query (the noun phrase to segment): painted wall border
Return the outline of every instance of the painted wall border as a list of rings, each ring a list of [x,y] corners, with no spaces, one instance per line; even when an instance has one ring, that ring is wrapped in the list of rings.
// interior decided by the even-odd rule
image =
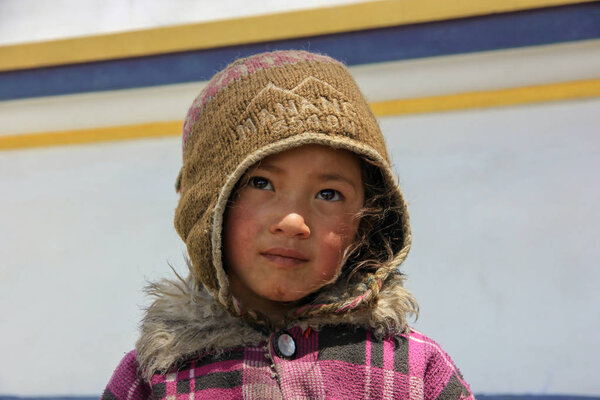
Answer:
[[[0,72],[0,102],[28,98],[139,88],[209,80],[215,73],[237,58],[257,53],[279,49],[304,49],[326,54],[343,62],[349,66],[497,50],[600,39],[600,0],[599,2],[552,7],[482,16],[333,34],[184,52],[21,70]]]
[[[371,103],[371,107],[377,117],[393,116],[472,109],[496,107],[546,102],[582,99],[600,97],[600,79],[577,81],[475,92],[419,98],[403,99]],[[182,121],[167,121],[141,124],[65,131],[0,136],[0,150],[13,150],[42,147],[126,140],[172,136],[177,136],[181,134]]]
[[[190,24],[84,37],[10,45],[0,47],[0,71],[6,71],[134,57],[246,44],[370,29],[467,17],[589,2],[594,0],[474,0],[455,2],[443,0],[413,0],[409,1],[379,0],[354,4],[248,17],[194,24]]]

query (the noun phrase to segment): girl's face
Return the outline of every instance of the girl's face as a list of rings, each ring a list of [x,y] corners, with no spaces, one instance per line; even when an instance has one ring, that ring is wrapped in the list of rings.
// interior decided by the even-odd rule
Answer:
[[[302,298],[331,282],[336,280],[341,270],[344,251],[353,241],[358,225],[355,215],[364,204],[364,191],[359,158],[350,152],[319,145],[306,145],[267,157],[247,171],[227,210],[224,225],[224,245],[225,263],[233,294],[240,300],[245,307],[259,310],[266,314],[287,308],[278,302],[292,302]]]

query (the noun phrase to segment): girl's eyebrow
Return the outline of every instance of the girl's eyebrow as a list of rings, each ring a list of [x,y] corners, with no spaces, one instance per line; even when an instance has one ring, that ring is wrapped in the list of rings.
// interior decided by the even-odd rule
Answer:
[[[254,167],[254,170],[261,169],[274,172],[281,173],[283,172],[283,169],[271,164],[264,163],[260,163]]]
[[[339,174],[320,174],[316,177],[320,180],[325,181],[341,181],[346,183],[350,185],[352,188],[357,189],[354,181],[347,177],[343,175]]]

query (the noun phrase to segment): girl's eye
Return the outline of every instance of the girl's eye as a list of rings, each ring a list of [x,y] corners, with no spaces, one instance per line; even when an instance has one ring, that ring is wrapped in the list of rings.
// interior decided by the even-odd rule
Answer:
[[[261,177],[251,177],[248,182],[249,186],[257,189],[266,190],[273,190],[272,184],[271,183],[268,179]]]
[[[332,189],[326,189],[319,191],[316,198],[328,201],[339,201],[343,198],[340,192],[336,190]]]

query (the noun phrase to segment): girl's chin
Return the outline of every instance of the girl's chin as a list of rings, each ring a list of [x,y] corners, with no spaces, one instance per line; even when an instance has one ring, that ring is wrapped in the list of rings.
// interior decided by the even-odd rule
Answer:
[[[289,309],[300,306],[309,302],[312,300],[313,296],[312,296],[318,289],[311,291],[307,291],[293,295],[290,295],[289,293],[278,295],[279,294],[274,294],[263,297],[263,299],[269,301],[269,302],[278,304],[285,308]]]
[[[301,300],[307,296],[308,295],[302,295],[298,296],[270,296],[265,298],[265,301],[266,300],[273,303],[277,303],[285,307],[292,307],[296,305],[301,302]]]
[[[318,288],[314,290],[305,290],[301,292],[296,291],[292,295],[289,291],[281,293],[282,292],[269,293],[262,298],[272,302],[280,303],[283,305],[292,307],[306,302],[310,296],[318,290]]]

